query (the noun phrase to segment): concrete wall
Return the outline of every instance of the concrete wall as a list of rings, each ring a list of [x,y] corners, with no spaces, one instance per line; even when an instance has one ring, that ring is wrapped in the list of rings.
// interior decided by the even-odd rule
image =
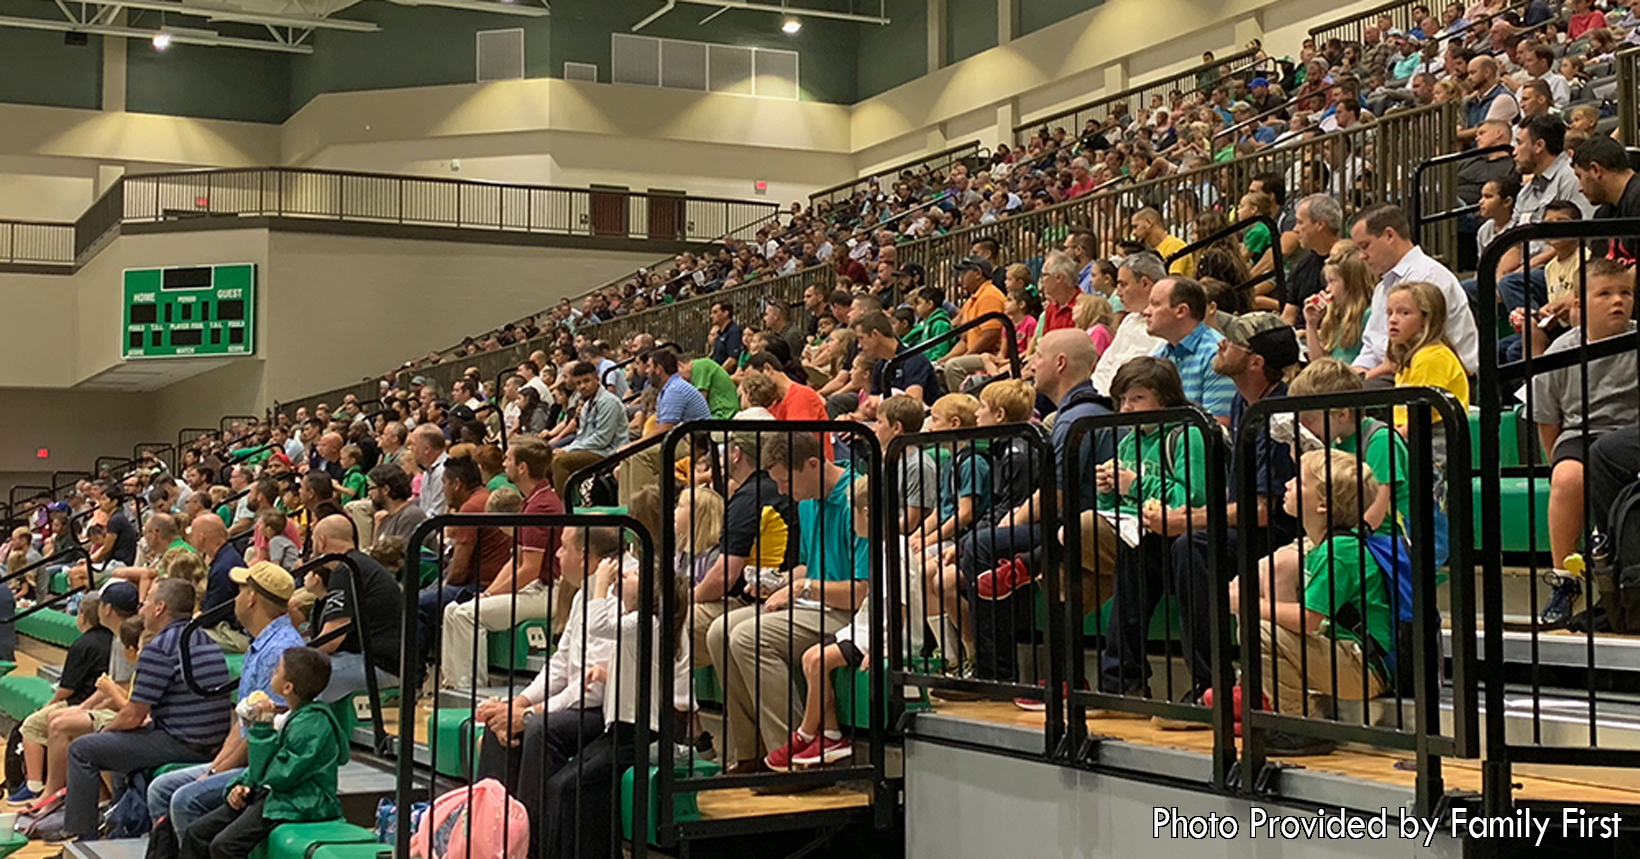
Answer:
[[[0,491],[2,499],[13,483],[48,484],[51,471],[88,471],[98,456],[129,456],[135,444],[169,438],[174,441],[174,431],[166,435],[155,435],[156,402],[151,395],[101,392],[32,390],[8,388],[0,390]],[[41,460],[35,455],[40,448],[49,450],[49,457]]]
[[[1427,849],[1419,841],[1399,839],[1392,814],[1390,836],[1382,840],[1313,840],[1250,839],[1246,832],[1253,802],[1147,781],[1104,775],[909,739],[905,745],[907,859],[1016,856],[1092,859],[1099,857],[1187,856],[1191,859],[1290,859],[1362,859],[1367,856],[1401,859],[1456,859],[1464,855],[1463,843],[1439,833]],[[1155,808],[1176,808],[1181,815],[1234,815],[1241,825],[1235,840],[1178,840],[1152,837]],[[1259,803],[1269,816],[1314,816],[1314,808]]]

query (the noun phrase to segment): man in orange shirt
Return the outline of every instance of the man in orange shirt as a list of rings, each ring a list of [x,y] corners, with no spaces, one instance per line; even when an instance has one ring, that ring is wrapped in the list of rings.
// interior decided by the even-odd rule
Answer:
[[[939,364],[947,392],[958,392],[965,377],[984,368],[983,355],[989,354],[1005,358],[1004,327],[999,320],[968,330]],[[960,288],[967,297],[961,308],[957,322],[957,327],[991,313],[1003,313],[1006,296],[991,282],[991,263],[982,257],[968,256],[955,263]]]

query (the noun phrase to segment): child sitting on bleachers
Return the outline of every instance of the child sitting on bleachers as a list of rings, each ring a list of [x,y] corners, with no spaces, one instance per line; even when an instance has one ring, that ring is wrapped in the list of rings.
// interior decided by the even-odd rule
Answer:
[[[285,534],[288,518],[284,512],[274,507],[267,507],[258,512],[256,527],[260,529],[260,536],[267,546],[264,560],[274,563],[287,570],[297,569],[301,563],[301,548]]]
[[[363,455],[362,449],[357,444],[347,444],[340,451],[340,463],[345,470],[343,477],[336,485],[337,502],[342,505],[365,497],[368,484],[368,479],[361,466]]]
[[[52,713],[64,708],[78,705],[92,696],[97,690],[98,680],[107,670],[114,637],[113,631],[103,626],[100,620],[101,600],[97,594],[90,593],[81,602],[76,624],[81,635],[69,648],[63,663],[62,672],[51,700],[41,708],[23,720],[22,731],[27,783],[9,796],[8,801],[14,804],[28,802],[38,798],[43,793],[47,731]]]
[[[837,763],[852,756],[852,742],[841,733],[838,717],[838,704],[831,678],[834,671],[841,668],[861,669],[874,656],[872,643],[870,603],[868,598],[858,608],[851,623],[806,650],[802,657],[806,696],[802,720],[787,743],[765,756],[764,762],[771,769],[778,772],[800,767]],[[867,480],[855,480],[850,487],[855,533],[862,538],[870,537],[870,488]]]
[[[1405,440],[1388,425],[1370,418],[1357,419],[1357,413],[1349,408],[1299,413],[1299,422],[1313,435],[1333,448],[1360,458],[1381,480],[1378,493],[1369,500],[1362,512],[1365,523],[1375,534],[1388,535],[1396,533],[1398,516],[1400,535],[1407,536],[1405,523],[1410,515],[1410,487],[1409,456]],[[1334,358],[1322,358],[1309,364],[1289,385],[1289,395],[1294,397],[1356,392],[1364,388],[1363,379],[1347,363]]]
[[[954,540],[974,522],[977,514],[988,506],[990,498],[990,466],[983,443],[969,440],[950,443],[950,447],[941,446],[935,455],[939,508],[926,517],[921,533],[912,536],[913,543],[941,543]],[[980,401],[971,394],[946,394],[934,402],[925,428],[930,432],[964,429],[976,426]]]
[[[1446,389],[1462,405],[1467,406],[1470,399],[1467,372],[1446,335],[1447,303],[1439,288],[1427,282],[1403,281],[1392,287],[1386,299],[1387,332],[1389,339],[1388,359],[1397,369],[1395,376],[1395,386],[1423,386]],[[1435,431],[1432,438],[1436,468],[1443,469],[1446,458],[1445,435]],[[1404,434],[1407,430],[1407,415],[1404,407],[1396,407],[1395,415],[1396,428]],[[1440,414],[1434,414],[1431,421],[1440,422]]]
[[[279,824],[327,821],[341,817],[342,810],[338,794],[338,772],[349,756],[349,742],[330,707],[315,700],[331,680],[330,656],[314,648],[299,647],[286,650],[272,677],[271,686],[288,703],[289,711],[277,715],[271,697],[254,695],[239,704],[242,715],[249,714],[248,767],[229,789],[224,804],[195,822],[182,837],[180,855],[185,859],[220,859],[249,856]]]
[[[1554,592],[1541,615],[1545,625],[1566,622],[1583,588],[1579,577],[1566,572],[1566,558],[1575,552],[1584,530],[1585,494],[1584,462],[1590,445],[1602,435],[1640,421],[1640,385],[1632,352],[1589,360],[1588,403],[1583,402],[1584,382],[1581,364],[1537,374],[1532,379],[1531,418],[1538,426],[1542,447],[1552,467],[1548,513],[1550,548],[1554,570],[1549,576]],[[1545,350],[1545,357],[1582,348],[1585,322],[1590,344],[1634,330],[1635,272],[1612,259],[1590,259],[1586,269],[1586,307],[1574,293],[1566,307],[1571,330],[1561,335]],[[1604,516],[1606,511],[1596,510],[1593,515]]]
[[[1369,468],[1358,468],[1355,456],[1338,450],[1311,450],[1300,457],[1299,476],[1288,481],[1284,509],[1302,521],[1305,546],[1282,550],[1301,570],[1284,587],[1279,570],[1275,588],[1265,579],[1252,584],[1259,591],[1263,695],[1276,700],[1278,713],[1295,717],[1324,714],[1307,705],[1308,689],[1323,690],[1349,701],[1382,696],[1389,686],[1384,657],[1393,651],[1395,622],[1384,575],[1362,537],[1362,499],[1376,496],[1378,485]],[[1332,742],[1271,731],[1265,738],[1269,754],[1287,756],[1329,754],[1335,746]],[[1232,604],[1240,606],[1242,580],[1230,583]]]

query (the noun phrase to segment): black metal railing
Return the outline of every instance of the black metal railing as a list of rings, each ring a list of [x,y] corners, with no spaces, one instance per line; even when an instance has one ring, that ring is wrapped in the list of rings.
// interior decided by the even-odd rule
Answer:
[[[89,578],[91,561],[88,551],[82,546],[75,544],[16,570],[9,570],[0,580],[0,586],[9,587],[11,582],[36,572],[59,566],[69,566],[68,562],[77,559],[86,565]],[[41,611],[52,609],[64,603],[74,596],[89,590],[88,586],[70,587],[68,593],[54,594],[44,599],[39,599],[31,606],[6,618],[0,618],[0,623],[8,622],[13,623]]]
[[[1262,446],[1296,443],[1274,438],[1276,423],[1282,419],[1304,453],[1330,450],[1321,440],[1347,432],[1354,437],[1354,453],[1331,452],[1356,466],[1356,493],[1367,484],[1372,445],[1388,443],[1393,451],[1404,445],[1394,428],[1369,420],[1369,413],[1397,411],[1405,436],[1406,461],[1393,453],[1383,457],[1388,467],[1370,478],[1390,500],[1381,523],[1369,521],[1367,498],[1357,495],[1360,521],[1329,520],[1328,532],[1353,536],[1364,551],[1355,557],[1328,545],[1311,547],[1297,558],[1305,569],[1319,568],[1327,579],[1327,607],[1317,608],[1308,589],[1309,575],[1290,581],[1291,591],[1279,586],[1281,545],[1256,546],[1244,536],[1239,542],[1240,621],[1241,637],[1241,701],[1258,701],[1265,691],[1283,689],[1282,672],[1290,672],[1331,701],[1333,706],[1312,708],[1306,696],[1295,713],[1280,705],[1278,692],[1269,692],[1275,710],[1246,706],[1242,770],[1252,784],[1267,783],[1265,741],[1269,732],[1414,752],[1417,807],[1421,815],[1435,812],[1445,793],[1442,757],[1474,758],[1479,751],[1475,600],[1469,541],[1450,538],[1451,523],[1472,523],[1468,493],[1470,440],[1466,406],[1441,388],[1402,387],[1389,390],[1264,399],[1244,411],[1236,441],[1235,502],[1239,511],[1255,510],[1270,497],[1270,458],[1259,453]],[[1443,730],[1442,617],[1437,605],[1437,571],[1445,565],[1455,572],[1449,582],[1451,615],[1452,729]],[[1299,510],[1324,502],[1330,511],[1344,507],[1331,497],[1348,493],[1332,459],[1323,459],[1319,487],[1325,498],[1308,497],[1303,462],[1294,463],[1294,490]],[[1331,632],[1291,630],[1262,606],[1290,602],[1327,617]],[[1286,645],[1277,627],[1298,637],[1333,635],[1331,659],[1319,665],[1310,645]],[[1346,676],[1335,647],[1352,634],[1363,657],[1359,674]],[[1387,617],[1373,620],[1373,576],[1383,582]],[[1370,630],[1380,624],[1390,629],[1390,641],[1377,641]],[[1451,557],[1438,559],[1437,548],[1446,538]],[[1371,695],[1373,674],[1385,693]],[[1437,498],[1444,496],[1446,510],[1438,512]],[[1344,619],[1354,613],[1355,629]]]
[[[811,206],[823,203],[839,205],[853,201],[856,195],[867,191],[875,184],[884,195],[890,194],[893,185],[905,173],[921,174],[925,172],[938,172],[947,174],[954,165],[965,164],[976,174],[984,154],[978,140],[952,146],[940,151],[878,169],[856,179],[817,191],[808,196]]]
[[[1422,24],[1412,16],[1412,8],[1420,6],[1427,8],[1432,5],[1424,0],[1391,0],[1391,1],[1357,13],[1332,20],[1310,28],[1308,34],[1318,48],[1335,38],[1346,44],[1361,44],[1364,39],[1364,32],[1367,26],[1376,24],[1381,17],[1390,17],[1394,27],[1405,32]],[[1436,34],[1425,34],[1432,38]]]
[[[1513,147],[1505,145],[1444,154],[1423,161],[1414,169],[1408,208],[1413,241],[1421,245],[1426,241],[1425,230],[1426,225],[1447,222],[1478,211],[1478,204],[1463,204],[1455,197],[1455,191],[1447,197],[1455,203],[1442,211],[1430,213],[1424,212],[1426,174],[1433,170],[1440,170],[1434,184],[1439,188],[1456,188],[1458,163],[1498,153],[1512,153]],[[1459,254],[1449,262],[1462,257],[1463,248],[1453,247],[1452,252]],[[1426,240],[1436,240],[1432,235]]]
[[[941,345],[955,342],[970,331],[994,324],[1001,324],[1003,331],[1003,345],[1007,358],[1011,378],[1022,378],[1022,358],[1013,321],[1003,312],[990,312],[954,327],[939,337],[931,338],[908,348],[888,360],[883,372],[883,379],[893,379],[895,371],[916,355],[923,355]]]
[[[1501,307],[1491,300],[1475,303],[1481,365],[1478,380],[1480,473],[1476,476],[1484,642],[1485,732],[1484,799],[1489,814],[1513,802],[1512,767],[1521,764],[1616,767],[1640,766],[1640,756],[1609,722],[1624,710],[1628,697],[1614,690],[1609,671],[1622,670],[1607,653],[1612,640],[1587,621],[1572,635],[1547,634],[1568,622],[1576,595],[1556,618],[1535,588],[1529,592],[1526,623],[1510,615],[1504,596],[1505,553],[1524,549],[1525,573],[1533,583],[1546,572],[1558,588],[1572,586],[1611,617],[1614,632],[1631,628],[1621,615],[1623,575],[1602,567],[1605,549],[1595,542],[1593,533],[1607,531],[1613,498],[1593,498],[1597,485],[1592,479],[1604,432],[1621,444],[1629,427],[1600,426],[1595,416],[1591,374],[1622,377],[1640,373],[1640,340],[1628,324],[1607,332],[1615,317],[1589,318],[1610,302],[1590,303],[1597,290],[1633,290],[1633,269],[1614,265],[1606,275],[1590,271],[1597,265],[1611,266],[1605,258],[1632,263],[1640,244],[1640,218],[1573,222],[1539,222],[1506,230],[1480,255],[1477,294],[1497,295],[1499,260],[1513,248],[1528,256],[1530,242],[1575,242],[1574,257],[1593,257],[1580,268],[1567,298],[1590,311],[1577,317],[1558,316],[1532,297],[1523,308]],[[1505,476],[1501,403],[1521,388],[1526,416],[1580,414],[1578,426],[1555,417],[1543,439],[1555,445],[1530,461],[1538,464],[1553,456],[1553,470],[1540,464],[1521,477]],[[1513,312],[1523,335],[1519,361],[1499,360],[1498,313]],[[1555,455],[1563,440],[1583,447],[1576,485],[1556,488],[1563,463]],[[1560,536],[1545,525],[1544,506],[1577,523],[1576,534]],[[1624,472],[1607,478],[1620,486],[1633,482],[1634,474]],[[1562,328],[1550,351],[1544,326]],[[1573,555],[1587,560],[1585,572],[1570,569]],[[1609,406],[1640,409],[1613,394]],[[1542,561],[1546,529],[1550,554],[1546,566]],[[1576,503],[1561,494],[1570,488]]]
[[[1089,120],[1101,125],[1117,105],[1123,106],[1131,116],[1142,117],[1156,98],[1171,109],[1171,100],[1176,93],[1190,95],[1222,85],[1237,77],[1252,77],[1251,73],[1260,62],[1257,49],[1249,48],[1230,55],[1076,106],[1021,123],[1012,130],[1015,145],[1025,147],[1033,133],[1043,129],[1065,128],[1069,139],[1078,139]]]
[[[1640,45],[1620,51],[1615,58],[1615,66],[1617,90],[1617,137],[1626,147],[1640,145]]]
[[[0,264],[55,266],[72,266],[74,259],[74,228],[72,224],[19,220],[0,220]]]
[[[1257,286],[1266,282],[1273,282],[1273,292],[1286,296],[1286,281],[1287,273],[1282,247],[1280,228],[1274,219],[1267,215],[1256,215],[1228,225],[1204,237],[1200,237],[1169,255],[1162,261],[1169,270],[1175,261],[1189,256],[1207,247],[1239,235],[1257,223],[1266,226],[1270,239],[1271,267],[1264,272],[1252,273],[1244,282],[1227,284],[1234,290],[1240,292],[1254,291]]]

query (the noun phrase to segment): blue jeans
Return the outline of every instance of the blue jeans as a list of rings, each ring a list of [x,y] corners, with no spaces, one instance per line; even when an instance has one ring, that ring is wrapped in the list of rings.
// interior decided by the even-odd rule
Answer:
[[[338,652],[332,655],[331,663],[332,671],[330,682],[318,697],[319,702],[331,704],[348,699],[367,690],[364,656],[359,653]],[[377,665],[375,672],[379,690],[398,687],[401,681],[382,667]],[[408,690],[412,695],[415,690]]]
[[[1498,281],[1498,294],[1503,304],[1505,313],[1517,308],[1527,307],[1527,299],[1531,298],[1530,309],[1536,309],[1546,303],[1546,283],[1543,268],[1531,269],[1529,273],[1511,272]]]
[[[149,784],[147,798],[151,820],[156,822],[168,814],[177,833],[184,832],[197,820],[223,804],[228,789],[245,769],[239,767],[201,779],[210,765],[206,764],[178,770],[156,778]]]
[[[68,746],[67,795],[64,804],[64,831],[82,838],[92,838],[97,831],[99,794],[102,787],[102,773],[106,771],[124,774],[174,763],[207,763],[214,758],[216,749],[182,743],[152,724],[129,731],[105,731],[78,737]]]

